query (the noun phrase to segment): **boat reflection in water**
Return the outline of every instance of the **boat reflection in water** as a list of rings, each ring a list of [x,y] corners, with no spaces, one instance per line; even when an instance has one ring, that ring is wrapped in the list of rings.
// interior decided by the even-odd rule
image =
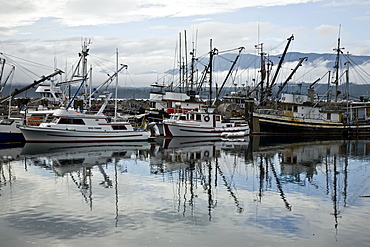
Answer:
[[[98,143],[26,143],[22,150],[20,156],[26,160],[26,164],[31,165],[40,166],[53,171],[59,177],[69,176],[81,192],[86,202],[89,202],[92,208],[92,183],[91,178],[93,175],[93,168],[97,167],[103,178],[100,186],[107,188],[112,188],[114,184],[112,180],[105,170],[108,164],[113,164],[115,172],[127,172],[127,168],[119,164],[121,160],[141,159],[147,159],[151,145],[149,142],[113,142],[109,143],[103,142]]]
[[[153,173],[163,172],[176,170],[182,167],[193,167],[197,163],[201,163],[207,161],[212,161],[221,156],[221,152],[233,152],[241,154],[246,152],[249,144],[249,135],[241,138],[229,138],[231,139],[217,137],[213,138],[202,137],[198,138],[180,138],[164,139],[162,146],[162,152],[157,154],[151,158],[151,165]]]
[[[220,182],[227,190],[229,194],[234,200],[238,212],[242,212],[243,210],[234,191],[237,189],[233,187],[232,175],[229,174],[230,170],[226,172],[228,175],[223,174],[225,168],[219,161],[224,161],[231,155],[239,159],[234,161],[233,165],[235,169],[237,166],[242,165],[240,158],[244,159],[248,152],[249,140],[249,135],[241,138],[233,138],[227,139],[217,138],[179,138],[165,139],[161,151],[151,158],[151,172],[155,174],[162,173],[170,173],[170,180],[176,180],[177,191],[176,202],[178,211],[182,211],[185,216],[189,205],[191,214],[194,216],[196,198],[201,198],[200,194],[207,194],[207,205],[209,220],[212,220],[212,210],[217,206],[217,199],[214,194],[214,190],[217,190]],[[220,177],[222,181],[219,182]]]
[[[185,244],[197,246],[218,246],[222,243],[228,243],[233,246],[243,246],[247,244],[259,246],[310,246],[314,243],[321,246],[364,246],[370,241],[367,230],[370,187],[370,140],[287,140],[259,137],[246,137],[241,139],[230,139],[178,138],[158,140],[156,144],[149,143],[77,144],[66,146],[59,144],[34,143],[25,145],[19,157],[18,166],[13,163],[18,183],[13,183],[11,199],[20,203],[10,210],[3,206],[6,200],[0,200],[0,207],[4,216],[0,218],[0,226],[7,226],[7,217],[25,233],[26,226],[37,224],[42,226],[27,228],[30,238],[38,239],[36,244],[42,243],[44,234],[47,243],[58,245],[62,238],[65,245],[118,245],[124,241],[128,246],[181,246]],[[36,200],[27,196],[28,189],[34,195],[38,193],[45,195]],[[44,222],[50,222],[50,218],[59,223],[44,227]],[[19,235],[14,234],[13,238],[16,244]],[[24,184],[33,186],[20,187]],[[30,213],[38,217],[30,217]],[[9,185],[1,183],[3,187]]]
[[[0,146],[0,193],[1,191],[1,187],[5,186],[10,183],[14,180],[16,176],[15,175],[12,168],[12,162],[14,162],[20,159],[20,152],[21,154],[23,144],[21,143],[1,143]],[[0,195],[1,197],[1,192]]]
[[[329,198],[332,202],[332,209],[325,214],[334,216],[334,228],[337,229],[339,223],[340,213],[347,205],[349,190],[353,199],[366,197],[366,193],[370,193],[364,186],[370,177],[370,173],[365,175],[359,170],[366,169],[367,163],[362,160],[370,160],[370,140],[313,140],[297,142],[284,138],[284,143],[275,143],[273,137],[253,137],[249,144],[249,139],[209,140],[181,138],[168,140],[164,142],[161,160],[154,159],[151,163],[151,172],[156,173],[168,173],[173,180],[177,174],[176,186],[178,211],[185,213],[190,205],[192,215],[194,213],[196,201],[201,201],[200,196],[206,193],[209,219],[212,220],[212,211],[221,203],[225,203],[224,199],[233,201],[236,208],[236,212],[241,213],[247,208],[251,208],[249,191],[253,194],[253,200],[263,208],[262,204],[273,205],[274,211],[283,206],[288,211],[266,221],[273,227],[275,221],[285,221],[292,216],[289,212],[296,208],[301,209],[303,204],[317,197],[321,198]],[[226,191],[229,197],[217,198],[221,191]],[[295,227],[293,223],[284,230],[290,230]],[[280,198],[281,204],[276,201],[276,195]],[[327,208],[316,205],[321,211]],[[261,219],[266,217],[260,213]],[[350,167],[351,162],[356,167]],[[282,226],[278,224],[274,227]],[[297,192],[300,196],[296,197]]]
[[[351,204],[357,204],[357,200],[367,196],[370,192],[367,186],[370,176],[367,170],[370,159],[370,140],[324,140],[320,139],[308,142],[278,143],[274,143],[274,138],[265,138],[262,142],[259,137],[255,137],[253,156],[254,163],[259,168],[259,188],[258,199],[261,203],[264,197],[272,188],[276,187],[286,208],[290,210],[295,207],[301,208],[301,203],[310,203],[309,200],[318,197],[331,198],[333,208],[329,215],[334,215],[334,226],[337,231],[341,211],[348,207],[348,198],[351,198]],[[289,191],[294,188],[294,193],[303,193],[306,197],[302,201],[293,203],[296,199],[293,195],[291,202],[289,194],[283,191]],[[259,145],[260,141],[265,144],[269,143],[269,145]],[[275,182],[275,186],[271,185]],[[321,210],[321,206],[317,207]]]

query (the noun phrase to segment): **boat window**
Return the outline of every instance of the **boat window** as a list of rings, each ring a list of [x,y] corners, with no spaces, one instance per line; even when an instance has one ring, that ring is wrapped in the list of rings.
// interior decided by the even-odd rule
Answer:
[[[84,123],[83,119],[72,119],[72,124],[85,125],[85,121]]]
[[[331,120],[331,113],[327,113],[327,120]]]
[[[57,123],[60,124],[69,124],[69,119],[64,118],[60,118],[59,122]]]
[[[8,119],[4,119],[0,121],[0,124],[3,125],[10,125],[15,121],[13,120]]]
[[[115,130],[127,130],[127,127],[124,125],[112,125],[112,128]]]
[[[194,120],[194,114],[189,114],[189,118],[190,120]]]
[[[81,125],[85,125],[84,121],[82,120],[84,119],[74,119],[64,118],[60,118],[59,122],[57,123],[60,124],[68,124]]]
[[[186,120],[186,116],[182,115],[181,117],[180,115],[180,120]]]
[[[296,106],[294,106],[294,110],[292,111],[297,112],[298,112],[298,107]]]
[[[201,115],[199,114],[196,115],[196,120],[201,121]]]

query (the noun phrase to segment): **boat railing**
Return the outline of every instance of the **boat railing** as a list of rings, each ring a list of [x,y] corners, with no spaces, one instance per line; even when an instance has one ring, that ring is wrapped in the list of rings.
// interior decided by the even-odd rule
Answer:
[[[307,114],[303,116],[303,120],[307,119],[314,120],[320,120],[329,122],[333,122],[332,120],[327,118],[325,115],[321,114]]]

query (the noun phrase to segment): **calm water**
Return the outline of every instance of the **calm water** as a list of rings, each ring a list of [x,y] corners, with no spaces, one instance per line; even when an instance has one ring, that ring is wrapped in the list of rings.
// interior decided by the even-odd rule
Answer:
[[[49,144],[27,144],[23,147],[5,147],[0,150],[0,246],[315,246],[369,246],[370,242],[370,140],[323,140],[319,141],[274,143],[270,140],[256,138],[229,141],[185,139],[175,139],[154,144],[144,143],[126,143],[88,146],[82,144],[73,146]]]

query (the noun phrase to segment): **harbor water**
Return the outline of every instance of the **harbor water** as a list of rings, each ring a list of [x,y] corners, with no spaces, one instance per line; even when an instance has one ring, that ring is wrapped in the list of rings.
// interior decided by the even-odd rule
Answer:
[[[370,140],[288,140],[284,137],[246,137],[237,139],[203,139],[187,138],[159,140],[155,142],[54,144],[50,143],[2,144],[0,162],[0,246],[214,246],[369,246],[370,209]]]

